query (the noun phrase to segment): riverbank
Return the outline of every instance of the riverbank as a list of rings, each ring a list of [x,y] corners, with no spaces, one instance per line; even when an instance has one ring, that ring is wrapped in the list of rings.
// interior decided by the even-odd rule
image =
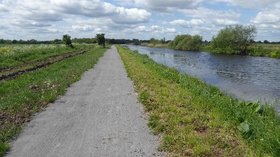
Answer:
[[[102,56],[105,51],[105,49],[93,45],[87,47],[88,52],[80,55],[65,59],[59,62],[53,64],[45,68],[21,75],[14,79],[0,82],[0,99],[1,103],[0,108],[0,156],[3,156],[5,152],[9,149],[9,141],[13,139],[17,135],[20,133],[23,124],[29,121],[34,114],[43,110],[50,103],[55,101],[58,97],[60,95],[64,94],[66,89],[74,82],[78,81],[83,73],[88,69],[93,67],[97,63],[98,59]]]
[[[166,151],[170,152],[176,156],[258,156],[279,156],[280,152],[280,123],[279,118],[271,107],[267,106],[260,107],[260,104],[241,102],[226,95],[216,88],[212,87],[197,79],[189,76],[181,74],[177,71],[156,63],[147,57],[133,52],[128,49],[118,47],[119,51],[127,69],[129,76],[134,82],[136,89],[139,94],[139,100],[145,105],[146,111],[150,113],[149,125],[153,130],[155,134],[162,134],[163,138],[160,149]]]
[[[250,46],[248,52],[248,56],[265,57],[276,58],[280,58],[280,44],[259,44],[255,43]],[[223,52],[219,52],[212,49],[210,44],[204,44],[200,47],[200,51],[212,53],[217,54],[224,54]],[[141,44],[141,46],[145,46],[155,48],[167,48],[171,49],[168,43],[163,44],[161,43],[155,44],[147,43],[143,43],[145,44]],[[176,50],[182,50],[180,49],[173,49]],[[228,55],[232,55],[230,54],[225,54]]]
[[[148,43],[142,43],[141,46],[143,46],[155,48],[168,48],[168,44],[164,44],[160,43],[156,44]]]
[[[251,44],[248,48],[248,56],[262,57],[279,58],[280,58],[280,44],[260,44],[254,43],[256,44]],[[225,54],[225,53],[222,52],[218,50],[213,49],[210,44],[203,44],[205,45],[201,46],[200,50],[203,51],[211,53],[220,54]],[[226,54],[227,55],[232,55],[230,54]],[[235,53],[234,55],[236,55]]]

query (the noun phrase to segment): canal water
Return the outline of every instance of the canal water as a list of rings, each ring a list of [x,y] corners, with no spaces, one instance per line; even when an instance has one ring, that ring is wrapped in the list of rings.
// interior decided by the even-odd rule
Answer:
[[[141,54],[145,54],[155,61],[176,69],[181,72],[191,75],[203,80],[208,83],[217,87],[228,94],[243,100],[256,102],[259,101],[264,104],[268,103],[275,105],[279,113],[280,111],[279,103],[280,97],[280,59],[276,59],[263,57],[241,56],[223,55],[219,55],[203,52],[178,51],[164,48],[153,48],[140,46],[126,45],[132,50],[137,50]]]

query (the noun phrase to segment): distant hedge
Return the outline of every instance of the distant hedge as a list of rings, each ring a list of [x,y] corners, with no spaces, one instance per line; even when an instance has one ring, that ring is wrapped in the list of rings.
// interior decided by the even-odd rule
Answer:
[[[202,40],[202,36],[197,35],[191,36],[193,35],[177,35],[173,41],[171,43],[170,41],[169,47],[173,49],[179,50],[192,51],[199,51],[201,46],[203,42]]]

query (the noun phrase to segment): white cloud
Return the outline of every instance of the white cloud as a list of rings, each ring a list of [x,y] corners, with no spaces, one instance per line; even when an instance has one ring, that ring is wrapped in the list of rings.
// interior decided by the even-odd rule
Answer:
[[[274,5],[275,2],[279,2],[279,0],[214,0],[217,2],[223,2],[238,6],[243,7],[250,8],[254,8],[267,6]]]
[[[117,7],[115,11],[117,13],[115,18],[111,18],[117,23],[126,23],[124,24],[139,23],[146,22],[148,21],[151,14],[145,10],[141,9],[134,8],[128,9],[121,7]]]
[[[16,23],[28,23],[32,26],[36,27],[37,25],[41,27],[44,26],[48,26],[48,22],[53,22],[62,21],[72,15],[75,16],[94,17],[101,18],[106,17],[111,19],[117,23],[140,23],[147,22],[151,15],[149,12],[143,9],[133,8],[129,8],[119,7],[106,2],[103,2],[99,0],[82,0],[78,1],[72,0],[46,0],[42,1],[24,0],[19,0],[15,1],[7,1],[10,3],[1,3],[0,8],[5,8],[10,11],[7,18],[10,18],[17,21]],[[40,24],[41,22],[46,24],[42,25]],[[23,27],[26,25],[22,25]]]
[[[280,35],[280,4],[279,0],[252,0],[248,1],[240,0],[214,0],[212,1],[200,0],[102,0],[10,0],[0,0],[0,16],[1,20],[0,25],[0,38],[33,38],[50,39],[59,37],[64,33],[69,33],[80,37],[87,36],[91,37],[98,33],[105,33],[112,37],[125,37],[129,38],[133,37],[138,38],[162,37],[166,35],[170,40],[174,35],[179,33],[200,34],[209,39],[219,30],[227,25],[240,24],[255,24],[260,35],[278,40]],[[250,8],[250,15],[244,15],[244,8]],[[218,9],[214,9],[206,8],[214,4],[217,6],[222,6]],[[253,19],[251,14],[258,11]],[[217,3],[224,3],[227,5],[217,5]],[[240,19],[245,17],[246,20]]]
[[[240,18],[241,14],[235,11],[229,10],[216,10],[210,9],[203,7],[197,7],[199,8],[183,10],[181,12],[188,16],[199,19],[211,20],[220,19],[225,19],[238,20]]]
[[[169,33],[173,34],[176,33],[176,29],[174,28],[167,28],[156,25],[148,26],[140,25],[142,26],[138,26],[134,28],[130,28],[125,30],[124,32],[138,34],[147,33],[162,34],[168,34],[166,33],[171,34]]]
[[[85,32],[93,31],[94,32],[106,30],[109,31],[113,31],[126,26],[129,24],[131,25],[148,22],[151,16],[149,12],[144,9],[123,7],[99,0],[81,0],[79,1],[73,0],[5,0],[0,0],[0,13],[1,21],[0,26],[5,25],[10,27],[4,30],[2,28],[2,34],[6,34],[6,36],[11,36],[10,30],[13,30],[17,32],[21,32],[24,34],[29,35],[36,31],[41,31],[41,33],[57,32],[61,29],[61,33],[78,31]],[[86,18],[90,22],[81,24],[76,21],[85,21]],[[111,30],[107,29],[109,28],[114,28]],[[33,35],[37,37],[37,34]]]
[[[176,26],[187,27],[198,26],[204,24],[204,21],[200,19],[192,19],[188,21],[186,20],[179,19],[177,20],[176,20],[169,22],[170,24]]]
[[[140,6],[152,9],[152,10],[164,12],[169,11],[173,11],[177,9],[185,9],[194,8],[198,6],[203,0],[163,0],[165,1],[159,0],[121,0],[117,1],[122,3],[121,4],[133,5]]]
[[[215,19],[215,23],[219,26],[223,26],[232,25],[238,24],[238,21],[227,19]]]
[[[280,22],[280,10],[278,9],[270,10],[270,9],[268,10],[260,11],[257,15],[253,20],[252,22],[256,24],[264,24],[262,23],[271,24],[276,24]]]
[[[265,36],[275,37],[280,35],[280,2],[276,3],[275,2],[274,6],[263,9],[259,12],[258,13],[255,18],[251,20],[251,23],[255,25],[256,26],[258,31],[259,37]]]
[[[198,34],[203,35],[206,39],[210,39],[213,37],[212,36],[216,35],[218,31],[228,25],[232,25],[237,24],[239,23],[240,17],[241,15],[237,12],[229,10],[228,11],[222,10],[214,10],[203,7],[197,7],[199,8],[190,9],[186,9],[179,11],[182,12],[187,18],[191,18],[189,20],[181,19],[173,20],[168,23],[174,26],[179,26],[183,28],[184,28],[184,32],[190,34]]]

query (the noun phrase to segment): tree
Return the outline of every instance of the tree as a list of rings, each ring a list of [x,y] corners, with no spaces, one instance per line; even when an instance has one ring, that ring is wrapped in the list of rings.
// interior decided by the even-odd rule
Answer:
[[[102,45],[105,49],[105,40],[106,42],[105,38],[105,34],[97,34],[96,37],[98,45]]]
[[[255,26],[249,25],[251,26],[234,25],[236,26],[228,26],[225,28],[219,31],[218,35],[215,37],[213,37],[212,48],[213,48],[215,52],[219,53],[236,54],[240,54],[244,55],[248,54],[248,48],[251,43],[250,41],[254,40],[255,34],[256,34],[256,30]]]
[[[263,43],[267,44],[271,43],[267,40],[264,40]]]
[[[71,40],[71,36],[67,34],[65,35],[63,35],[63,39],[62,39],[64,44],[69,47],[73,48],[72,41]]]

